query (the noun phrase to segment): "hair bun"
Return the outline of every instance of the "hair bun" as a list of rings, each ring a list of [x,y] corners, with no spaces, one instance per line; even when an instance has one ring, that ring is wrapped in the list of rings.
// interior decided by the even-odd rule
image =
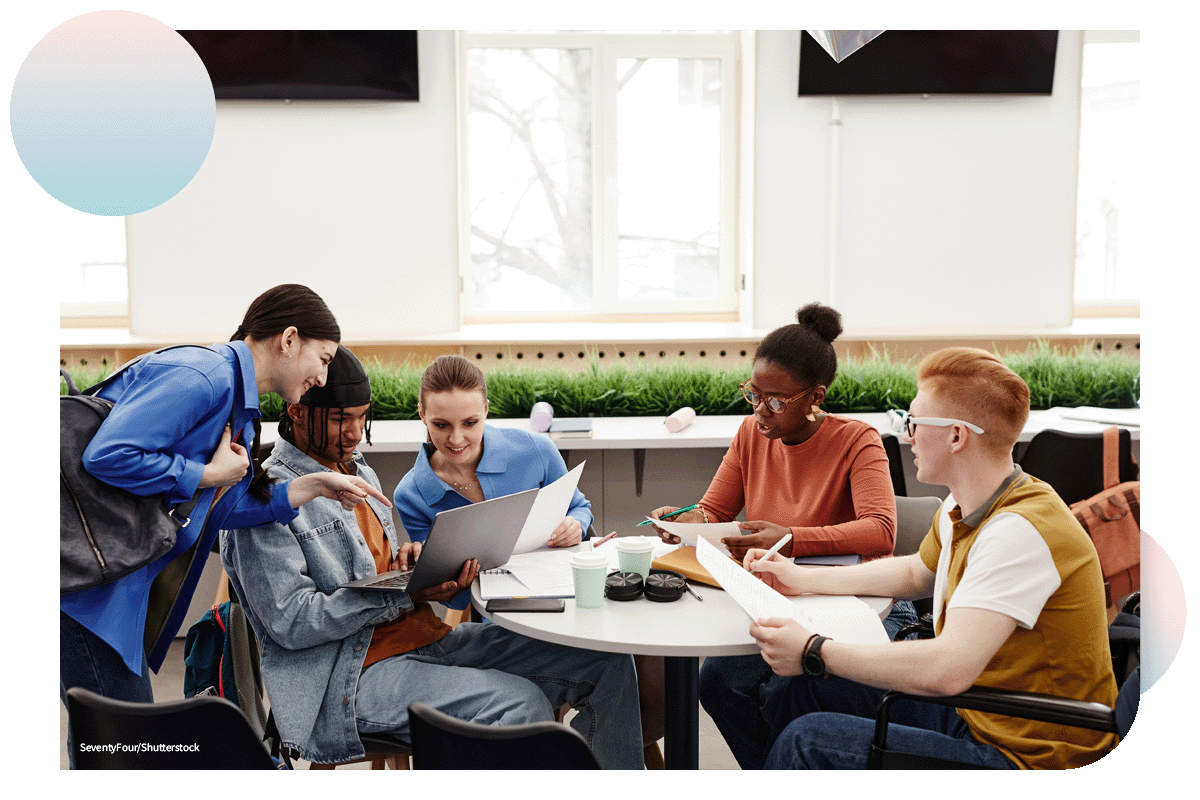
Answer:
[[[797,311],[796,317],[799,324],[812,330],[822,338],[831,343],[839,337],[843,331],[840,312],[823,304],[814,302],[803,307]]]

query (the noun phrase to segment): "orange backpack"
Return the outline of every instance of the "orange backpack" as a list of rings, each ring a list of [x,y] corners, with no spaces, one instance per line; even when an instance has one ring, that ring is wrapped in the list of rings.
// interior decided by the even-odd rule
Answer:
[[[1104,432],[1104,491],[1071,505],[1070,509],[1091,538],[1097,551],[1105,583],[1107,605],[1112,609],[1123,597],[1140,588],[1140,481],[1119,482],[1118,459],[1118,427],[1109,427]]]

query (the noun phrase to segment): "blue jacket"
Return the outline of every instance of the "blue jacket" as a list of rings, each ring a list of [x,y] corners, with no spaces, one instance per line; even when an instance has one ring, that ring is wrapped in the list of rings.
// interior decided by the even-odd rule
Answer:
[[[341,583],[376,574],[374,559],[357,525],[354,512],[343,509],[339,502],[319,497],[303,505],[291,522],[222,531],[221,560],[261,645],[263,679],[284,745],[299,750],[303,759],[319,763],[342,762],[364,755],[354,718],[357,683],[375,625],[395,620],[414,608],[406,593],[337,589]],[[263,465],[271,476],[286,480],[327,469],[281,438]],[[393,556],[399,548],[390,510],[372,497],[366,500],[382,524]],[[358,476],[380,489],[378,478],[356,451],[354,458]]]
[[[529,431],[484,425],[483,456],[475,472],[486,500],[550,484],[567,472],[565,462],[552,441],[547,436]],[[468,505],[472,502],[462,496],[434,473],[429,460],[434,445],[427,443],[418,452],[415,465],[402,479],[393,494],[394,506],[411,541],[424,543],[437,512]],[[579,520],[585,537],[593,520],[590,503],[577,488],[567,513]],[[464,590],[446,605],[456,609],[464,609],[469,602],[469,591]]]
[[[187,500],[195,494],[205,466],[219,442],[232,410],[240,441],[249,451],[253,438],[253,420],[260,416],[254,367],[248,345],[240,341],[208,347],[178,348],[142,359],[98,394],[116,404],[84,452],[84,467],[102,481],[140,495],[164,493],[170,505]],[[247,494],[252,468],[240,482],[223,493],[214,507],[215,488],[203,492],[191,514],[198,520],[212,506],[204,527],[188,525],[181,529],[175,547],[160,559],[119,580],[84,591],[60,595],[60,609],[112,646],[134,674],[140,674],[150,585],[167,564],[175,560],[199,540],[199,554],[208,553],[220,527],[291,519],[296,516],[287,499],[288,484],[276,484],[270,504],[259,503]],[[151,669],[157,671],[183,619],[206,560],[200,556],[190,567],[162,634],[145,655]]]

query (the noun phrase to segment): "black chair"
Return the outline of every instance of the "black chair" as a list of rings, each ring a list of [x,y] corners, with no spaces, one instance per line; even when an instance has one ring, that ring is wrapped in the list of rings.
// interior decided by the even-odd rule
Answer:
[[[903,462],[903,455],[899,439],[896,435],[888,433],[881,436],[889,464],[889,469],[894,491],[896,497],[906,496],[907,492],[906,485],[906,480]]]
[[[556,722],[538,722],[513,725],[486,725],[459,720],[421,703],[413,703],[409,708],[413,769],[522,769],[600,769],[600,765],[583,736],[569,726]]]
[[[276,769],[277,765],[237,706],[218,696],[201,696],[159,703],[137,703],[107,698],[77,686],[67,691],[68,709],[73,741],[75,769]]]
[[[891,706],[900,701],[926,702],[1087,729],[1116,733],[1122,738],[1126,737],[1135,716],[1140,698],[1140,666],[1136,661],[1139,625],[1126,626],[1134,630],[1132,647],[1117,648],[1118,641],[1129,639],[1129,635],[1115,619],[1109,628],[1110,647],[1114,650],[1114,674],[1121,683],[1117,699],[1113,709],[1101,704],[1043,694],[975,686],[958,695],[935,697],[913,695],[897,691],[885,693],[878,709],[874,737],[868,763],[870,769],[978,769],[975,765],[887,749],[888,717]],[[1136,620],[1140,609],[1140,593],[1133,593],[1122,604],[1122,612]],[[1118,656],[1117,649],[1124,651]]]
[[[1104,474],[1103,433],[1072,433],[1055,430],[1045,430],[1036,434],[1026,447],[1018,462],[1023,471],[1050,484],[1068,505],[1089,498],[1105,489]],[[1119,429],[1118,469],[1120,482],[1138,480],[1138,466],[1132,455],[1131,435],[1129,429]]]

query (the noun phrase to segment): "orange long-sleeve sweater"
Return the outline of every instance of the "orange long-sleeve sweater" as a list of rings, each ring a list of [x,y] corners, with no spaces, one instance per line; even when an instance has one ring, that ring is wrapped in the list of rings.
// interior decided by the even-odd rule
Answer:
[[[747,521],[763,520],[792,528],[791,555],[859,554],[866,560],[892,555],[897,515],[887,456],[876,428],[863,422],[828,414],[814,435],[803,443],[790,446],[758,434],[753,415],[745,418],[700,504],[712,522],[734,520],[744,508]]]

